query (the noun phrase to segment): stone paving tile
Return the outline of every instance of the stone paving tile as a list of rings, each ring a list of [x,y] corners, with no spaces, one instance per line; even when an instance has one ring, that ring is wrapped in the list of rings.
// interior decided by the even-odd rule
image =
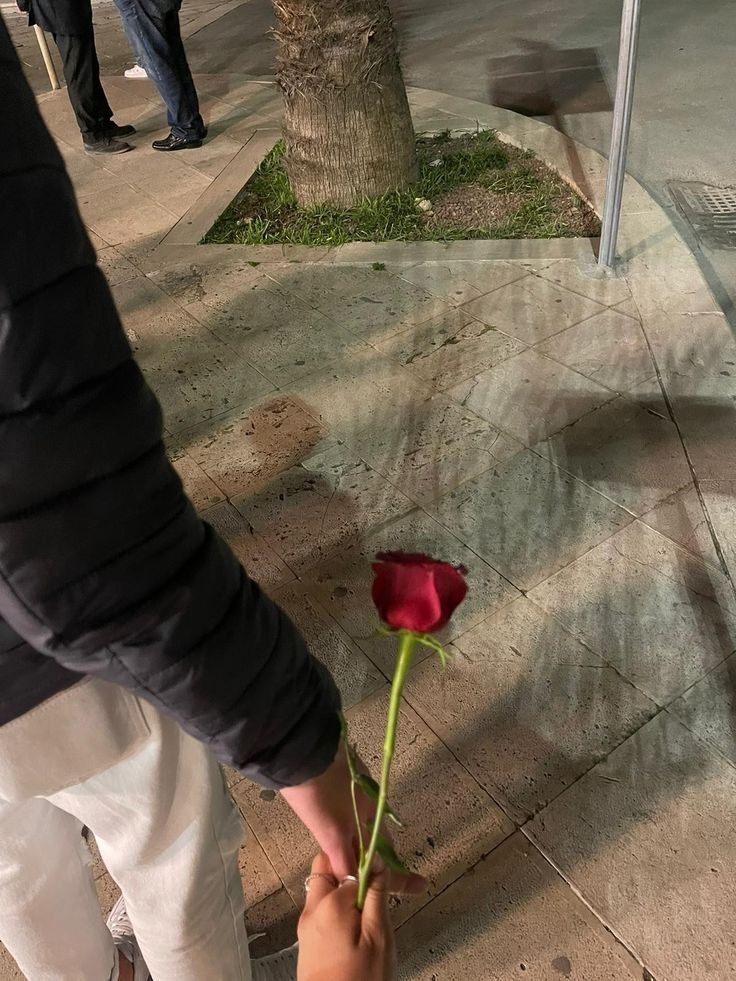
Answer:
[[[575,635],[661,706],[670,702],[736,649],[736,603],[730,585],[719,570],[704,563],[640,522],[635,522],[533,590],[529,597],[553,615]]]
[[[559,363],[543,356],[532,350],[525,350],[490,369],[449,389],[448,394],[462,404],[530,446],[568,426],[589,412],[615,397],[614,392]]]
[[[274,387],[264,376],[238,356],[229,347],[147,280],[140,278],[114,288],[114,295],[136,357],[163,407],[166,427],[173,434],[273,391]]]
[[[627,281],[624,277],[604,271],[591,261],[590,266],[584,266],[572,259],[557,259],[550,262],[534,263],[535,274],[559,286],[605,305],[610,306],[629,301],[631,296]]]
[[[310,265],[303,268],[295,266],[278,273],[275,277],[283,289],[298,296],[356,336],[374,343],[435,317],[444,312],[451,305],[447,299],[437,297],[384,271],[377,271],[370,268]]]
[[[403,283],[386,270],[374,270],[368,262],[350,265],[339,265],[316,262],[304,262],[281,265],[269,270],[268,275],[280,290],[293,294],[312,307],[319,308],[324,305],[330,312],[338,305],[340,291],[345,290],[352,293],[365,291],[370,298],[374,293],[385,294],[387,289],[406,287],[413,291],[417,288]],[[337,322],[347,324],[352,318],[346,317],[343,309]],[[418,291],[424,296],[426,291]]]
[[[685,243],[677,239],[668,215],[662,214],[657,218],[647,215],[628,219],[623,223],[619,249],[627,249],[627,242],[631,242],[629,276],[631,290],[643,320],[647,323],[659,317],[669,321],[671,333],[681,315],[693,325],[704,315],[717,315],[723,319],[723,312],[716,302],[710,287]],[[660,235],[660,243],[652,245],[652,238]],[[647,251],[647,256],[637,256],[637,252]],[[642,275],[642,265],[647,272]]]
[[[662,502],[652,510],[643,515],[641,520],[650,527],[681,545],[705,561],[717,567],[720,563],[701,502],[694,485],[691,484]]]
[[[108,248],[108,243],[106,242],[98,235],[95,232],[88,228],[87,233],[93,246],[98,253],[102,250]]]
[[[214,132],[218,131],[225,133],[234,140],[242,142],[245,146],[256,131],[268,131],[274,134],[274,145],[281,134],[281,119],[274,115],[248,111],[245,107],[239,107],[230,110],[231,116],[215,123]]]
[[[175,450],[171,458],[172,463],[182,481],[185,491],[198,511],[208,508],[224,500],[225,495],[192,458],[180,450]]]
[[[464,305],[464,309],[477,319],[529,344],[534,344],[563,330],[603,310],[602,305],[536,276],[528,276]]]
[[[134,123],[138,134],[130,139],[136,149],[149,149],[151,140],[166,136],[170,129],[167,119],[166,111],[162,103],[158,102],[154,104],[146,102],[137,107],[133,107],[125,111],[126,122]]]
[[[201,97],[200,103],[201,113],[208,128],[208,132],[212,131],[213,136],[226,133],[237,141],[241,140],[239,129],[244,120],[248,120],[251,130],[257,127],[279,128],[279,122],[274,115],[261,113],[258,108],[249,103],[234,104],[217,97],[208,95]],[[192,159],[197,156],[197,152],[186,155]]]
[[[730,977],[734,966],[732,912],[736,899],[733,826],[736,819],[736,770],[701,744],[667,712],[660,714],[540,814],[529,828],[531,836],[596,912],[630,946],[656,977],[692,981]]]
[[[163,262],[158,268],[148,274],[148,278],[167,294],[186,308],[203,300],[216,308],[224,308],[230,302],[236,303],[257,282],[266,282],[260,269],[253,266],[239,253],[215,254],[192,248],[190,257],[184,260]]]
[[[131,264],[127,258],[111,247],[98,249],[97,259],[99,265],[106,277],[110,286],[114,287],[130,281],[140,276],[139,270]]]
[[[325,433],[332,438],[351,442],[356,436],[380,418],[384,427],[394,427],[404,418],[422,410],[422,403],[431,395],[431,390],[424,380],[387,358],[383,357],[374,349],[367,346],[353,351],[323,370],[315,372],[289,385],[288,390],[322,426]]]
[[[114,199],[119,189],[129,186],[124,176],[113,172],[101,165],[93,163],[87,155],[83,155],[78,151],[74,151],[65,162],[74,186],[75,193],[84,219],[85,207],[81,204],[92,196],[107,193]]]
[[[127,242],[117,243],[116,248],[144,274],[149,269],[162,241],[161,232],[154,232],[150,234],[142,236]]]
[[[299,915],[299,911],[284,887],[278,891],[246,911],[245,923],[250,942],[249,947],[252,957],[262,957],[276,952],[292,945],[296,940],[296,928]]]
[[[601,384],[618,391],[627,391],[634,385],[651,377],[656,372],[647,344],[639,323],[619,312],[609,309],[574,326],[537,346],[536,350],[562,363]]]
[[[286,294],[264,277],[237,295],[215,300],[209,293],[202,301],[190,304],[187,309],[244,359],[257,368],[277,386],[287,385],[325,366],[360,347],[360,343],[353,335],[294,296]]]
[[[351,541],[365,535],[374,527],[412,509],[413,505],[378,473],[345,446],[335,446],[286,471],[260,492],[234,498],[233,503],[251,525],[298,575],[333,552],[344,548]]]
[[[66,91],[60,90],[50,94],[37,103],[40,114],[45,124],[53,136],[65,142],[70,146],[83,153],[80,134]]]
[[[587,486],[531,452],[525,451],[464,484],[427,508],[435,517],[495,569],[521,589],[530,589],[630,522],[632,516]]]
[[[95,880],[95,886],[100,904],[102,917],[106,920],[114,905],[117,901],[120,895],[120,890],[115,882],[109,874],[106,872]]]
[[[736,584],[736,479],[731,480],[700,480],[700,487],[711,522],[732,580]]]
[[[272,596],[295,623],[314,655],[327,666],[340,691],[344,709],[350,708],[385,685],[386,679],[310,593],[303,583],[288,585],[276,591]]]
[[[398,361],[417,377],[432,384],[440,391],[481,373],[523,350],[525,345],[520,341],[472,318],[469,313],[462,309],[449,311],[440,316],[397,335],[378,346],[382,352]]]
[[[372,425],[351,440],[351,444],[363,459],[385,476],[406,495],[418,503],[432,501],[460,483],[515,455],[521,448],[518,442],[510,438],[472,412],[438,393],[427,401],[417,402],[392,414],[392,420],[379,416]]]
[[[91,864],[93,878],[96,880],[106,873],[106,868],[103,862],[93,833],[88,830],[86,834],[86,839],[87,845],[91,858],[92,866]]]
[[[698,737],[708,743],[736,765],[736,724],[734,718],[734,692],[736,688],[736,652],[703,678],[669,706],[668,710],[674,715]]]
[[[733,378],[736,365],[736,338],[722,313],[700,313],[670,314],[669,310],[659,310],[646,319],[646,334],[659,369],[665,377],[681,376],[716,380]]]
[[[614,309],[619,312],[628,316],[636,320],[640,320],[639,311],[633,298],[629,296],[629,298],[619,303],[615,304]]]
[[[254,906],[280,890],[282,883],[257,839],[251,832],[247,831],[239,855],[239,865],[246,901],[246,909]]]
[[[228,73],[197,76],[197,89],[206,97],[214,97],[235,107],[246,106],[252,111],[273,115],[281,112],[281,94],[273,84],[268,84]]]
[[[221,770],[227,786],[229,789],[244,779],[243,775],[233,768],[223,764],[221,764]]]
[[[275,393],[247,407],[211,420],[182,434],[181,441],[188,453],[227,497],[256,493],[265,487],[282,472],[313,456],[325,443],[325,430],[298,401],[287,395]]]
[[[310,571],[308,578],[310,589],[315,590],[324,606],[357,644],[387,675],[392,676],[395,659],[395,648],[391,639],[377,635],[378,617],[370,598],[373,575],[371,565],[378,552],[401,550],[428,554],[468,569],[467,580],[470,592],[449,623],[438,635],[443,643],[449,642],[502,606],[518,597],[518,592],[472,551],[422,510],[416,510],[375,530],[362,539],[347,545],[338,553]],[[414,654],[415,663],[431,654],[426,648],[418,648]]]
[[[270,593],[295,579],[294,574],[262,539],[255,534],[237,510],[228,502],[223,501],[203,511],[201,517],[217,531],[230,547],[251,578],[257,582]]]
[[[211,179],[193,166],[189,166],[179,161],[178,165],[168,160],[169,155],[151,151],[134,155],[135,166],[126,172],[126,181],[138,187],[178,218],[185,214],[211,183]],[[163,164],[169,164],[168,169],[159,162],[159,158],[164,158]]]
[[[5,981],[22,981],[25,977],[17,966],[15,961],[4,946],[0,942],[0,977]]]
[[[167,315],[174,318],[180,315],[186,316],[179,306],[171,303],[167,295],[146,277],[139,273],[134,279],[115,285],[111,290],[115,304],[126,331],[135,331],[140,327],[144,328],[150,321]]]
[[[84,153],[81,147],[76,139],[70,144],[56,137],[56,145],[63,159],[64,165],[76,191],[78,180],[94,172],[105,169],[100,157]]]
[[[399,981],[513,981],[557,981],[569,977],[581,981],[641,981],[643,971],[626,949],[615,939],[532,844],[518,833],[492,852],[398,931]]]
[[[428,660],[411,672],[405,698],[516,823],[521,825],[642,725],[657,711],[655,705],[539,608],[521,598],[462,635],[453,645],[451,662],[444,673]]]
[[[624,397],[635,402],[648,411],[653,412],[671,421],[671,415],[663,394],[659,378],[655,375],[650,378],[631,387],[624,393]]]
[[[461,304],[477,298],[482,295],[521,278],[527,274],[527,268],[523,264],[501,261],[475,262],[451,261],[446,263],[438,262],[422,262],[400,273],[401,278],[434,294],[448,298],[454,304]]]
[[[444,112],[438,109],[422,109],[412,105],[412,120],[416,134],[432,134],[443,133],[449,130],[456,132],[461,131],[477,131],[478,121],[469,117],[461,117],[454,113]]]
[[[392,781],[391,804],[406,826],[394,836],[397,849],[411,867],[428,878],[431,886],[425,896],[392,898],[394,923],[403,922],[492,849],[513,831],[513,826],[445,747],[405,703],[401,709]],[[233,794],[247,816],[272,863],[297,902],[303,902],[303,880],[316,850],[311,836],[280,797],[265,801],[255,786],[244,780],[233,788]],[[386,688],[347,712],[350,737],[367,765],[375,772],[380,763],[382,736],[378,720],[386,717],[389,693]]]
[[[147,236],[156,235],[161,239],[170,229],[177,217],[174,213],[160,206],[142,191],[124,182],[109,185],[107,189],[79,195],[78,201],[83,220],[94,231],[112,246],[132,242]]]
[[[689,451],[695,472],[700,480],[736,481],[736,368],[729,366],[727,375],[696,372],[691,374],[665,377],[664,383],[672,404],[674,413]]]
[[[129,112],[131,109],[136,110],[145,104],[150,108],[158,108],[160,104],[160,98],[153,82],[149,80],[137,80],[131,84],[131,80],[107,75],[104,80],[104,87],[111,107],[116,115],[126,114],[125,122],[130,122]]]
[[[638,515],[645,513],[677,491],[692,484],[691,473],[675,424],[622,399],[618,399],[588,414],[550,439],[537,445],[533,449],[610,499]]]
[[[190,165],[211,179],[215,179],[242,148],[242,144],[226,134],[219,134],[207,140]]]

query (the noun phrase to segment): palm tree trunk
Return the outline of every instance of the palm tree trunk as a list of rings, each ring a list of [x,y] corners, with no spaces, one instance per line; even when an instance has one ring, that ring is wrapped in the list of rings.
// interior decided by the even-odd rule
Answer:
[[[406,189],[417,177],[414,133],[399,61],[393,23],[387,0],[274,0],[278,21],[278,78],[285,97],[286,167],[294,193],[300,205],[307,207],[327,202],[349,207],[365,197],[374,197],[395,189]]]

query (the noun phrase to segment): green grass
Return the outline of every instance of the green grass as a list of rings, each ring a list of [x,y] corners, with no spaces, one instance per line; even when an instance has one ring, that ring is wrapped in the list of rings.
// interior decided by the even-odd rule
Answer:
[[[284,145],[280,142],[268,154],[241,193],[216,222],[203,241],[207,243],[272,244],[295,244],[315,246],[335,246],[352,241],[427,240],[445,241],[484,238],[544,238],[594,234],[598,232],[597,220],[570,187],[529,153],[502,144],[491,130],[453,138],[449,132],[418,139],[419,179],[407,192],[390,192],[346,210],[328,205],[307,209],[298,208],[283,165]],[[478,196],[492,191],[502,205],[503,218],[474,227],[472,222],[444,219],[441,214],[443,195],[469,185],[476,186]],[[428,215],[417,208],[417,199],[428,199],[440,214]]]

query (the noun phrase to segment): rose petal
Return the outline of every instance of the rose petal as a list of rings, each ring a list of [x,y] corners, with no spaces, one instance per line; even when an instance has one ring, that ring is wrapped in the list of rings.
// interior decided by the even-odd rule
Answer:
[[[435,583],[433,567],[429,565],[409,565],[385,562],[374,566],[376,574],[372,590],[373,600],[383,621],[396,629],[404,629],[422,633],[431,631],[442,618],[443,613]]]
[[[434,629],[438,629],[446,625],[455,610],[466,596],[468,588],[461,571],[446,563],[438,563],[433,568],[435,586],[442,611],[442,619]]]

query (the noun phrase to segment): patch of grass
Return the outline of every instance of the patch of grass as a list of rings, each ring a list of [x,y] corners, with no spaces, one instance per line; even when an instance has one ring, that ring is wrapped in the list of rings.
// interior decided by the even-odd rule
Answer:
[[[407,192],[390,192],[380,198],[366,199],[349,210],[326,205],[308,209],[298,208],[283,165],[284,147],[282,141],[268,154],[236,200],[223,213],[203,241],[208,243],[336,245],[352,241],[427,240],[446,241],[479,238],[544,238],[599,234],[598,219],[564,181],[528,152],[502,144],[491,130],[453,137],[449,132],[418,138],[419,179]],[[417,201],[430,201],[429,212],[418,208]],[[376,263],[372,268],[379,270],[384,264]]]

